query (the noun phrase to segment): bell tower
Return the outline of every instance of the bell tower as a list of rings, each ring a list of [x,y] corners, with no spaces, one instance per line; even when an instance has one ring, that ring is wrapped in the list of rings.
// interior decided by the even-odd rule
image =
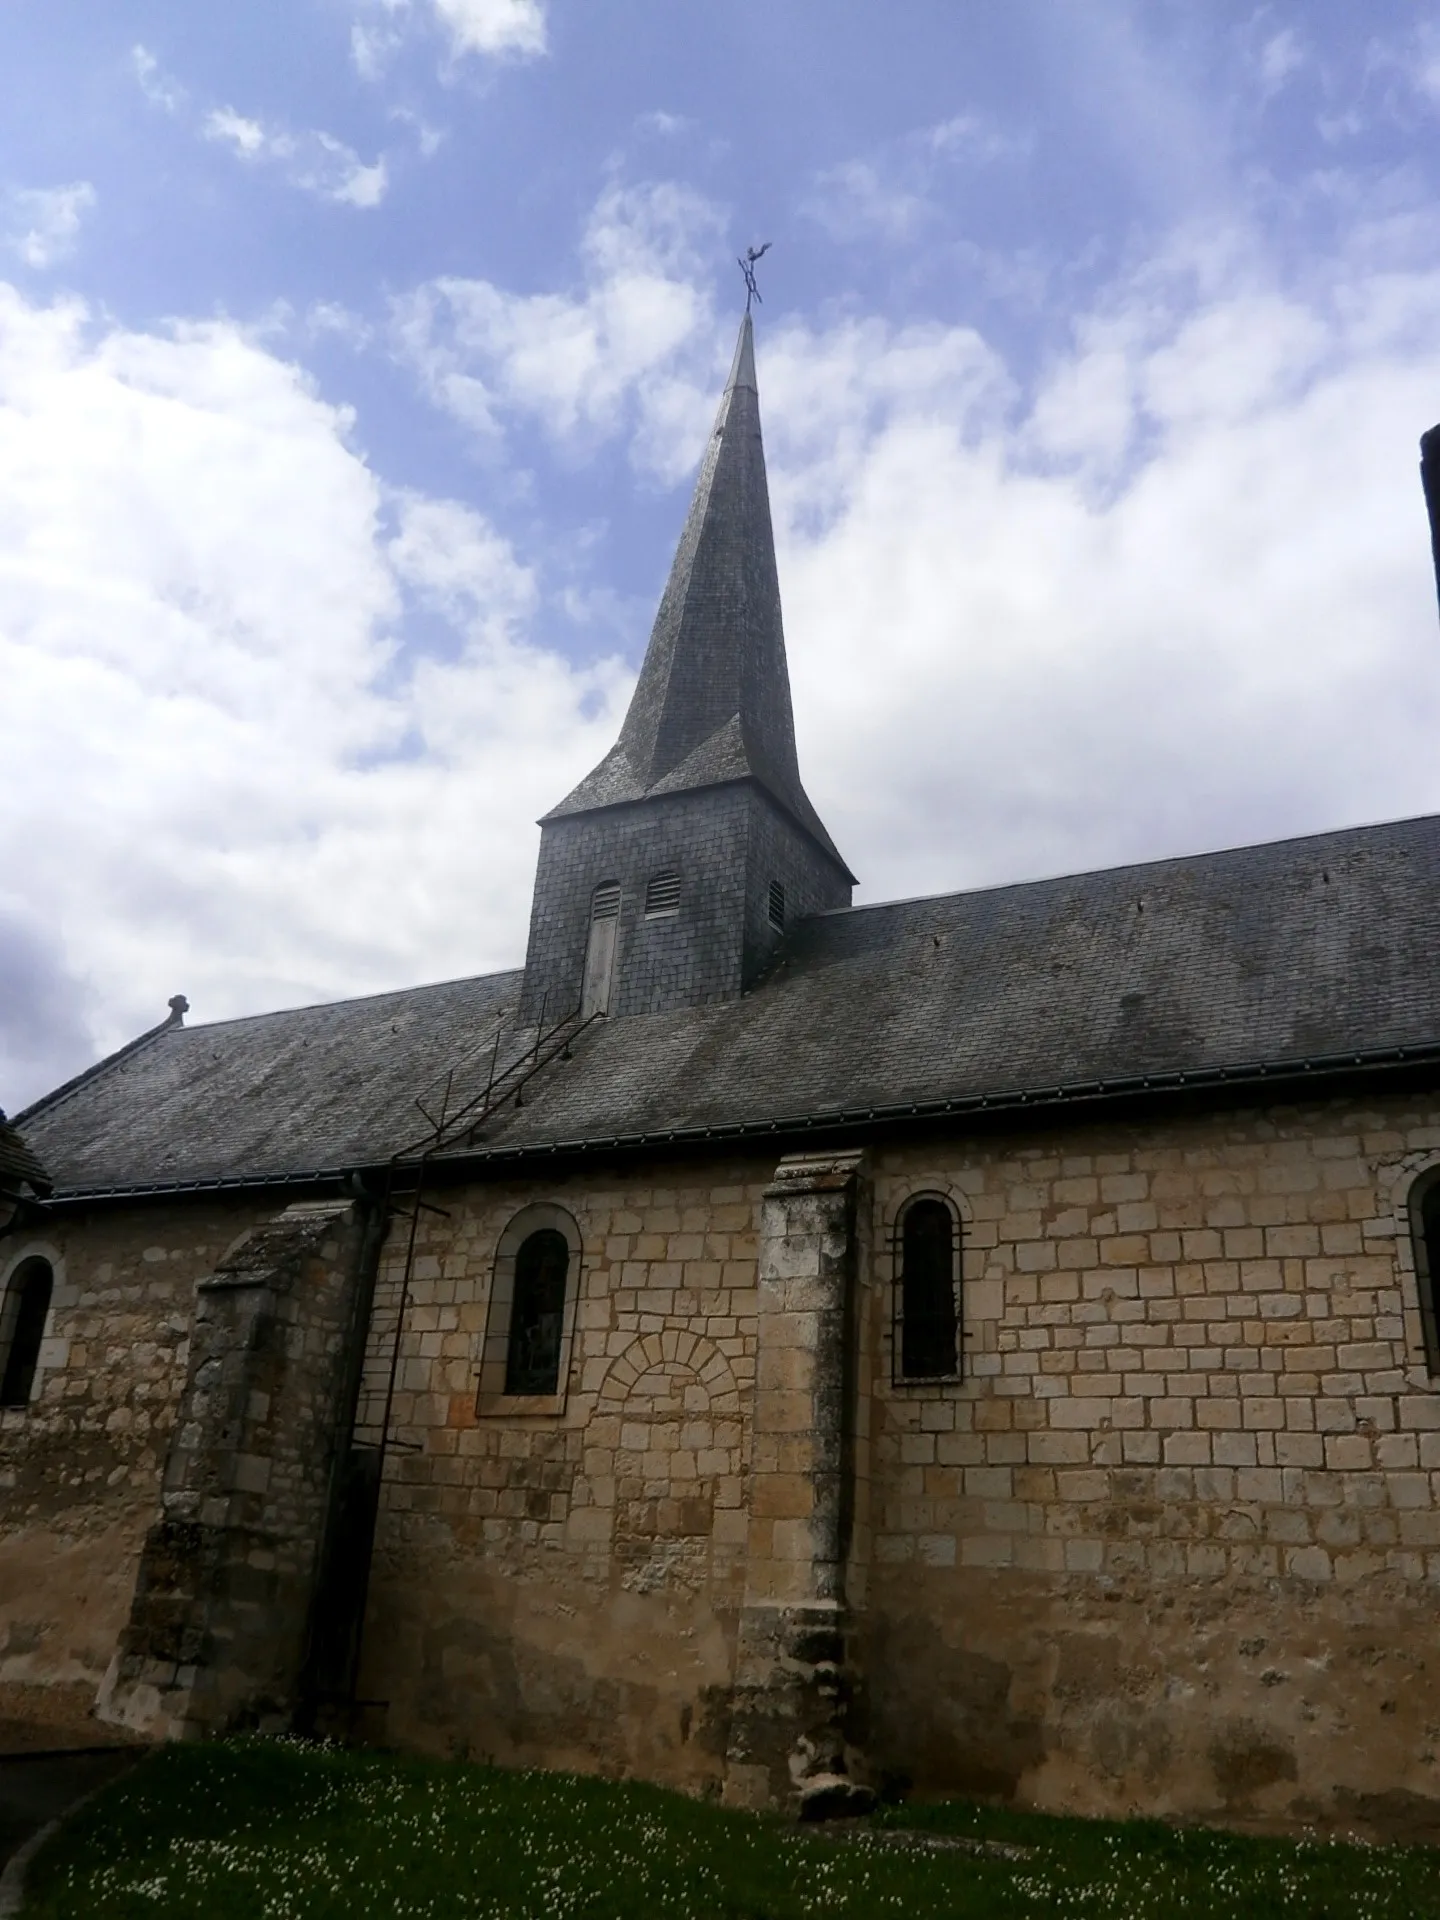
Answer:
[[[746,310],[726,387],[637,685],[616,746],[544,820],[521,1005],[525,1020],[557,1019],[575,1008],[618,1015],[653,1013],[736,998],[763,969],[791,920],[850,903],[854,880],[803,789],[798,767],[760,420],[751,313]]]

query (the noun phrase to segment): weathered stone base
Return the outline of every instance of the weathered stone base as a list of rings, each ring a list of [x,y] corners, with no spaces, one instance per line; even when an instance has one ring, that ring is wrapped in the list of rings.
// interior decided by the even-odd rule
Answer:
[[[352,1327],[362,1241],[357,1211],[346,1203],[300,1203],[249,1234],[199,1287],[187,1380],[168,1457],[160,1518],[146,1536],[129,1620],[97,1701],[98,1717],[148,1737],[181,1738],[243,1726],[282,1731],[296,1711],[342,1425],[346,1348]]]
[[[1111,1817],[1130,1806],[1156,1816],[1262,1831],[1356,1833],[1379,1840],[1440,1842],[1440,1593],[1380,1579],[1329,1589],[1294,1579],[1110,1579],[909,1567],[876,1580],[870,1626],[871,1727],[875,1764],[905,1775],[919,1792],[991,1795],[1049,1812]]]
[[[294,1665],[285,1659],[293,1635],[277,1637],[276,1624],[286,1613],[284,1583],[276,1577],[278,1543],[272,1536],[250,1530],[162,1518],[148,1534],[130,1620],[100,1691],[95,1710],[101,1719],[156,1739],[186,1738],[242,1724],[271,1732],[286,1729],[293,1705]]]
[[[703,1798],[718,1795],[722,1786],[737,1608],[719,1593],[681,1590],[636,1591],[585,1578],[585,1560],[555,1549],[547,1558],[545,1581],[515,1577],[483,1559],[434,1519],[396,1526],[392,1515],[374,1569],[360,1690],[363,1700],[384,1704],[384,1741],[413,1750],[483,1760],[504,1766],[553,1768],[651,1779]]]
[[[838,1603],[817,1602],[799,1606],[747,1606],[741,1620],[724,1793],[726,1804],[753,1809],[775,1808],[793,1812],[803,1819],[820,1819],[865,1811],[874,1801],[859,1747],[853,1737],[860,1721],[846,1616]]]

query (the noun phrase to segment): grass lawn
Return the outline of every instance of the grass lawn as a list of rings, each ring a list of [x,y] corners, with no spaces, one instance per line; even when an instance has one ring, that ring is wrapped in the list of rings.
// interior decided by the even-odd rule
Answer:
[[[801,1920],[801,1916],[1105,1916],[1109,1920],[1174,1920],[1183,1916],[1245,1916],[1245,1920],[1409,1920],[1440,1914],[1440,1852],[1267,1841],[1145,1823],[1101,1823],[1028,1816],[962,1803],[892,1808],[841,1837],[726,1811],[643,1785],[412,1760],[281,1742],[239,1741],[165,1748],[84,1808],[41,1853],[31,1870],[25,1920],[180,1920],[367,1920],[372,1916],[619,1920]]]

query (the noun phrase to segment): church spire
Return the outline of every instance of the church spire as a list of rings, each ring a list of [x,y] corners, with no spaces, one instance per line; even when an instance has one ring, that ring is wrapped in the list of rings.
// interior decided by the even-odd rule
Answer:
[[[802,785],[798,766],[760,419],[751,316],[748,307],[739,330],[733,363],[629,710],[616,747],[546,819],[744,780],[758,782],[820,848],[850,877]]]
[[[655,1014],[732,999],[762,979],[794,922],[849,904],[854,881],[804,791],[798,770],[760,422],[751,315],[746,310],[730,373],[632,701],[615,748],[543,822],[521,1003],[522,1018],[536,1022],[560,1009],[615,1015]]]

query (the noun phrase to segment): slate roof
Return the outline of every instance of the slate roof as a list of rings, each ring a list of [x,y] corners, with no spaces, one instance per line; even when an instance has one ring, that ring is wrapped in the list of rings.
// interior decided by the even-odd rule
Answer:
[[[0,1197],[18,1199],[27,1194],[47,1195],[51,1190],[51,1182],[43,1165],[16,1129],[6,1121],[4,1113],[0,1111]]]
[[[393,1151],[428,1131],[416,1099],[433,1108],[452,1069],[484,1078],[500,1016],[513,1013],[522,976],[517,971],[224,1022],[156,1029],[143,1046],[127,1049],[112,1063],[18,1115],[41,1153],[57,1153],[56,1188],[69,1191],[270,1179],[383,1163]]]
[[[546,819],[747,778],[757,779],[853,880],[803,788],[799,772],[759,410],[751,317],[747,311],[739,331],[734,361],[620,740],[602,762],[548,815]]]
[[[495,1156],[699,1136],[777,1132],[910,1109],[940,1112],[1094,1096],[1097,1090],[1305,1073],[1305,1064],[1440,1058],[1440,970],[1434,961],[1440,889],[1440,818],[1432,817],[1194,857],[822,915],[796,925],[773,972],[740,1001],[598,1022],[484,1129],[478,1150]],[[377,1163],[427,1130],[414,1100],[435,1112],[446,1074],[453,1074],[451,1109],[483,1088],[498,1033],[501,1066],[534,1039],[512,1024],[521,975],[506,973],[319,1007],[157,1033],[107,1067],[19,1116],[62,1194],[220,1180],[276,1179]]]

